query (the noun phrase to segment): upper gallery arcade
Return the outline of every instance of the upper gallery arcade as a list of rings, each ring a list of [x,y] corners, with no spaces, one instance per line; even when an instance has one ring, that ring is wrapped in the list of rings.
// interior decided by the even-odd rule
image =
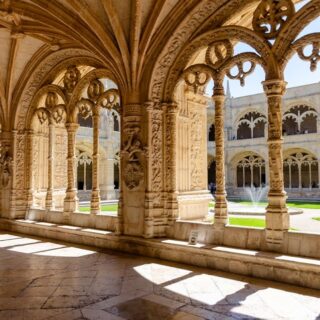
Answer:
[[[187,240],[193,225],[189,223],[183,224],[183,219],[199,219],[207,214],[208,204],[212,198],[207,189],[207,101],[203,94],[210,79],[214,84],[211,94],[214,107],[214,121],[216,180],[214,223],[196,225],[205,243],[279,252],[319,258],[319,251],[313,244],[319,241],[318,235],[311,237],[303,233],[292,235],[284,187],[283,158],[283,114],[282,99],[286,89],[285,69],[292,56],[297,54],[312,71],[316,69],[320,54],[320,32],[299,36],[302,30],[320,15],[320,0],[305,1],[279,0],[91,0],[1,0],[0,5],[0,122],[1,126],[0,183],[0,227],[14,229],[16,225],[28,221],[44,222],[41,228],[49,228],[50,224],[72,226],[110,231],[114,240],[130,236]],[[267,99],[266,109],[262,113],[265,126],[258,134],[267,135],[267,179],[269,187],[265,230],[255,230],[253,235],[246,228],[238,229],[229,226],[225,174],[226,162],[224,148],[225,92],[224,79],[229,78],[245,85],[246,77],[255,72],[257,64],[264,70],[264,80],[261,85]],[[112,197],[119,191],[119,208],[116,216],[101,213],[101,201]],[[90,201],[90,212],[79,213],[79,199]],[[237,53],[233,48],[240,42],[252,48],[248,52]],[[243,122],[256,120],[243,117]],[[311,53],[304,50],[311,46]]]

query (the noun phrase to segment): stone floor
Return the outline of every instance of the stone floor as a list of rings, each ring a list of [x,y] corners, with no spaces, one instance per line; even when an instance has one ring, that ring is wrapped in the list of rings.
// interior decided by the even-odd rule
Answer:
[[[320,319],[320,292],[313,290],[243,277],[146,258],[109,251],[101,251],[86,247],[82,247],[14,234],[0,232],[0,319],[21,319],[25,320],[54,319],[71,320],[75,319],[146,320],[155,319],[159,320],[242,319]]]

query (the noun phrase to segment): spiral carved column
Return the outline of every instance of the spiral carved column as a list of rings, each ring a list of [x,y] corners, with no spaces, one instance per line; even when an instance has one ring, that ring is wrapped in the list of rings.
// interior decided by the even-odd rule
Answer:
[[[222,81],[215,81],[214,92],[212,99],[214,103],[215,109],[215,132],[216,154],[216,181],[215,204],[215,213],[214,222],[215,226],[225,226],[228,222],[227,201],[226,197],[225,180],[225,165],[224,142],[224,106],[225,98],[223,85]]]
[[[75,173],[76,167],[76,161],[75,146],[76,134],[79,124],[73,123],[67,123],[66,125],[68,140],[68,152],[67,163],[68,177],[66,195],[64,202],[64,206],[65,218],[67,221],[69,218],[69,214],[74,212],[78,210],[78,204],[77,189],[75,185],[76,171]]]
[[[100,123],[99,109],[97,109],[94,113],[92,117],[93,121],[93,161],[92,166],[93,164],[92,177],[92,183],[91,204],[91,214],[96,214],[100,213],[100,200],[99,177],[99,121]]]
[[[268,141],[269,163],[269,181],[270,187],[268,195],[268,205],[266,211],[266,238],[269,249],[276,251],[281,250],[284,234],[289,228],[289,217],[288,210],[286,206],[286,193],[284,190],[283,163],[283,159],[282,146],[283,142],[282,133],[282,99],[285,92],[286,84],[283,80],[270,80],[263,82],[264,90],[266,94],[268,102]]]

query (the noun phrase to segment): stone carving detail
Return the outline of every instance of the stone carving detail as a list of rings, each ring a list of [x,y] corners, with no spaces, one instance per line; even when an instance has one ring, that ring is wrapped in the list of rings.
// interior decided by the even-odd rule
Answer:
[[[302,60],[311,62],[310,63],[310,69],[312,72],[317,70],[317,64],[320,59],[320,41],[312,41],[312,52],[308,55],[306,55],[304,51],[305,47],[299,47],[297,50],[298,55]]]
[[[190,112],[191,125],[190,123],[191,129],[191,133],[192,141],[190,157],[191,163],[191,190],[198,190],[202,188],[202,180],[204,163],[201,150],[202,144],[202,124],[205,122],[200,118],[203,118],[201,114],[194,112]]]
[[[72,65],[68,67],[63,79],[64,87],[67,93],[71,94],[79,81],[81,76],[80,72],[76,66],[74,65]]]
[[[124,169],[124,180],[126,185],[129,190],[133,190],[139,186],[144,175],[143,172],[143,168],[141,164],[139,162],[129,161],[126,165]]]
[[[245,84],[245,78],[253,72],[255,68],[255,64],[253,61],[249,61],[250,65],[250,67],[246,72],[244,69],[244,61],[240,61],[236,63],[236,66],[238,70],[238,73],[234,75],[232,74],[231,70],[229,70],[227,71],[227,75],[230,79],[234,80],[236,79],[240,81],[240,85],[243,87]]]
[[[110,89],[101,94],[97,102],[97,105],[104,108],[111,109],[119,109],[120,105],[120,99],[118,90],[114,89]]]
[[[253,20],[253,28],[256,32],[262,36],[267,39],[272,39],[276,38],[285,24],[291,19],[295,12],[294,3],[290,0],[262,0],[254,13]]]
[[[80,116],[85,119],[86,119],[93,115],[92,114],[94,107],[93,103],[88,99],[82,98],[77,104],[78,111]]]
[[[67,134],[65,129],[63,128],[59,128],[56,130],[55,139],[55,148],[54,146],[55,154],[54,153],[55,158],[54,167],[55,167],[54,171],[55,183],[55,188],[62,189],[64,189],[67,184],[67,169],[66,162],[67,138]]]
[[[187,19],[179,32],[174,35],[170,41],[167,47],[163,52],[158,60],[156,68],[153,73],[153,78],[151,88],[151,97],[156,100],[160,98],[161,94],[162,86],[165,81],[167,74],[168,69],[171,67],[173,62],[179,53],[179,49],[178,51],[177,48],[182,47],[183,43],[188,39],[190,34],[192,34],[198,28],[199,24],[207,19],[209,12],[214,12],[217,8],[219,4],[216,2],[208,1],[200,4],[190,17],[190,19]]]
[[[218,69],[225,62],[232,57],[234,52],[233,47],[230,41],[228,40],[223,40],[221,41],[217,41],[209,45],[207,50],[206,53],[205,60],[208,65],[215,69]]]
[[[166,141],[165,150],[166,177],[165,179],[166,183],[166,187],[167,191],[175,191],[176,187],[176,132],[178,108],[177,104],[169,104],[167,108],[165,119],[165,137]]]
[[[152,177],[152,191],[157,192],[161,192],[162,188],[162,131],[162,110],[154,109],[152,113],[152,118],[151,129],[152,133],[151,140],[151,151],[152,159],[151,163]]]
[[[270,190],[270,194],[276,194],[281,202],[285,203],[285,198],[283,177],[283,173],[282,136],[282,112],[281,108],[282,98],[285,91],[285,83],[279,80],[277,81],[268,81],[264,82],[264,89],[266,93],[268,100],[268,121],[269,125],[268,130],[269,154],[269,158]]]
[[[141,161],[141,156],[143,152],[143,145],[140,139],[140,128],[134,125],[127,124],[124,129],[125,137],[122,152],[125,156],[124,175],[124,180],[126,185],[129,190],[132,190],[138,187],[142,181],[144,177],[144,170]]]
[[[188,86],[193,88],[195,94],[199,92],[199,88],[203,88],[209,81],[211,78],[211,74],[205,68],[201,68],[201,66],[197,65],[195,66],[190,67],[192,68],[188,68],[187,72],[184,73],[184,79],[186,83]]]
[[[5,146],[1,148],[0,155],[0,184],[2,188],[6,188],[9,184],[12,174],[12,170],[13,160],[11,154],[10,156],[9,146]]]

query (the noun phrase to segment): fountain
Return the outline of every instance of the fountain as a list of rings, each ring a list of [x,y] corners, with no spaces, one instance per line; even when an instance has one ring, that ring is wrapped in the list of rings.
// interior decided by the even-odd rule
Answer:
[[[250,187],[246,187],[245,190],[246,194],[248,195],[250,200],[253,205],[253,208],[257,209],[259,204],[261,200],[266,200],[267,193],[268,189],[266,186],[262,187],[256,187],[252,186]]]
[[[229,202],[228,206],[229,210],[229,214],[242,215],[266,215],[266,208],[258,204],[262,201],[267,201],[267,196],[268,188],[267,186],[261,187],[256,187],[252,186],[250,187],[246,187],[245,190],[246,194],[251,201],[252,205],[247,205],[239,203],[235,203]],[[303,210],[299,209],[289,208],[289,215],[299,214],[303,213]]]

